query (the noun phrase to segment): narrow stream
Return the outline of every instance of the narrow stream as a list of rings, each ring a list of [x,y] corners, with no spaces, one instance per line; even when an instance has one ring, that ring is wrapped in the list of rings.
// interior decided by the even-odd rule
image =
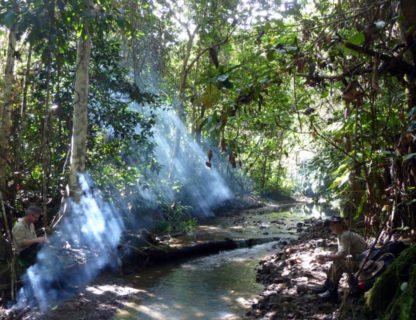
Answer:
[[[255,282],[256,268],[260,259],[278,251],[280,246],[278,242],[272,242],[250,248],[242,248],[205,257],[192,259],[185,262],[172,264],[149,269],[130,277],[131,285],[140,291],[134,300],[127,303],[125,308],[114,319],[190,320],[203,319],[216,319],[220,320],[241,319],[248,310],[253,300],[262,290],[262,285]],[[253,234],[259,236],[280,236],[282,240],[296,238],[296,223],[313,216],[320,215],[320,211],[311,214],[309,209],[306,215],[304,206],[297,206],[281,212],[273,212],[256,215],[249,214],[244,218],[235,219],[235,217],[228,218],[230,228],[236,228],[236,221],[244,221],[245,228],[236,234],[244,234],[243,238],[253,237]],[[227,219],[219,218],[217,222],[210,222],[210,226],[220,226],[221,233],[228,228],[225,223]],[[258,226],[257,233],[252,227],[251,221]]]

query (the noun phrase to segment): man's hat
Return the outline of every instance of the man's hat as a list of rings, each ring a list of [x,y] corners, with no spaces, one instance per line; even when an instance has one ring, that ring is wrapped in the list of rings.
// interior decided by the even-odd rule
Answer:
[[[361,262],[360,265],[359,270],[362,270],[361,271],[358,275],[358,271],[356,274],[358,281],[363,281],[368,280],[375,276],[376,275],[383,269],[384,265],[384,261],[380,261],[368,260],[364,265],[364,267]]]
[[[324,225],[328,227],[330,224],[331,223],[341,223],[345,220],[342,217],[338,216],[333,216],[328,219],[326,220],[325,221]]]
[[[42,215],[42,210],[39,206],[33,205],[31,206],[29,206],[25,211],[25,215],[29,215],[36,214]]]

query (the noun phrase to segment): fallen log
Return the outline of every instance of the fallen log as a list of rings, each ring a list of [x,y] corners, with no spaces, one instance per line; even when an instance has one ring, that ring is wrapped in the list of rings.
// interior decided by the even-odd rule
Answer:
[[[175,261],[201,256],[220,253],[222,251],[232,250],[240,248],[245,248],[270,242],[279,241],[281,237],[270,237],[268,238],[233,239],[228,238],[221,240],[214,240],[195,243],[180,247],[158,246],[135,248],[130,248],[130,253],[122,258],[122,264],[123,270],[137,271],[145,267],[174,262]]]

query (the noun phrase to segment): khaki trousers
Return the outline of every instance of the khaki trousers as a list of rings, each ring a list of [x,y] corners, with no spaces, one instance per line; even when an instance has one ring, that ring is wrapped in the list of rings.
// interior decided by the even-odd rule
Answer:
[[[350,275],[356,270],[358,266],[358,262],[348,259],[336,259],[338,260],[334,260],[330,267],[327,274],[327,278],[333,283],[337,285],[343,274],[344,273],[348,273],[346,274]]]

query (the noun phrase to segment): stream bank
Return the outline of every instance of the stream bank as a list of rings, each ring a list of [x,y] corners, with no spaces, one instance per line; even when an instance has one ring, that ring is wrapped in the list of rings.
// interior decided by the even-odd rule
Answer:
[[[326,272],[331,262],[321,265],[316,260],[316,255],[323,254],[336,251],[337,245],[336,236],[330,233],[329,228],[325,227],[322,220],[311,219],[304,222],[311,224],[298,238],[282,248],[279,252],[261,261],[257,274],[257,282],[263,283],[265,287],[257,302],[252,305],[252,309],[246,314],[246,319],[278,320],[289,319],[308,319],[319,320],[342,319],[346,320],[355,319],[361,319],[360,313],[364,302],[358,298],[353,298],[346,299],[343,295],[347,288],[346,276],[344,275],[340,282],[339,295],[340,303],[322,302],[312,290],[323,284],[326,278]]]

